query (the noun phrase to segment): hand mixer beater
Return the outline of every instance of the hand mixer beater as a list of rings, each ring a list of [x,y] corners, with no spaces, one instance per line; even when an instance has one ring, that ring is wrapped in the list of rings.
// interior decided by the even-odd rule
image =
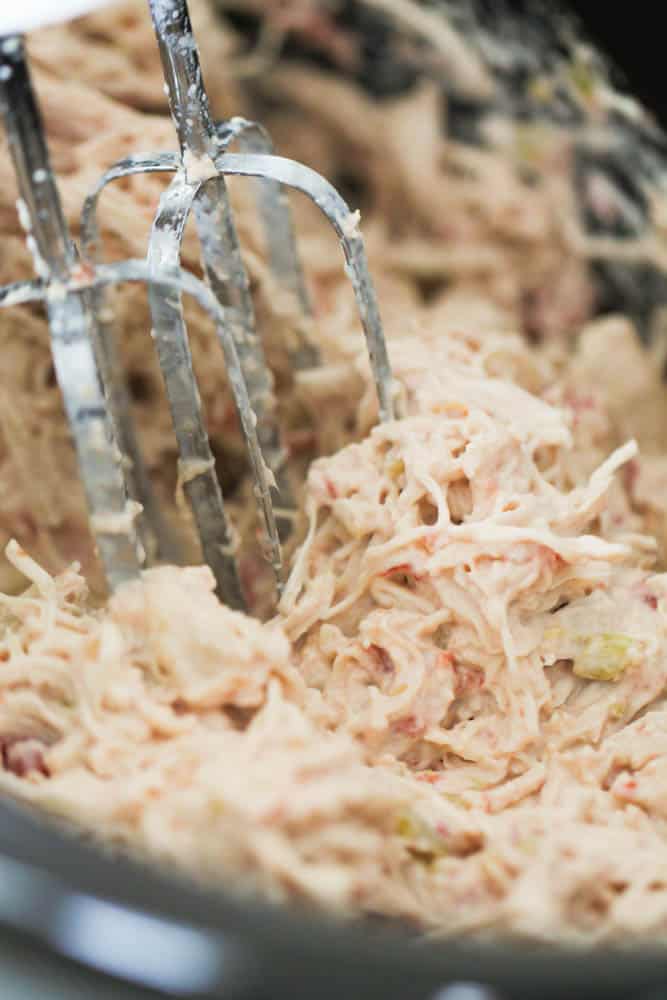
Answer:
[[[294,345],[287,347],[291,364],[298,369],[318,364],[311,308],[297,250],[285,188],[293,188],[310,197],[333,227],[341,244],[364,330],[382,421],[394,417],[392,378],[377,302],[355,214],[326,180],[303,164],[275,155],[266,131],[256,123],[237,118],[215,124],[211,119],[196,45],[185,0],[148,0],[180,152],[132,155],[109,167],[81,209],[80,248],[74,246],[66,225],[27,64],[23,33],[34,26],[99,7],[108,0],[68,0],[55,12],[42,0],[24,1],[20,10],[0,13],[0,102],[20,194],[18,206],[38,277],[0,289],[0,306],[42,301],[47,311],[54,366],[76,450],[97,547],[110,587],[136,576],[145,563],[176,560],[175,550],[150,483],[130,411],[123,373],[116,351],[111,313],[104,300],[105,289],[126,282],[146,283],[154,339],[179,450],[179,477],[190,505],[204,557],[214,573],[220,597],[236,609],[245,606],[231,534],[207,433],[191,359],[181,297],[189,294],[208,312],[215,326],[250,461],[254,493],[262,514],[266,552],[281,586],[281,544],[291,532],[295,506],[280,435],[271,376],[256,328],[251,298],[224,178],[232,174],[255,178],[270,267],[276,280],[290,297],[298,320]],[[132,174],[157,171],[175,174],[159,201],[150,234],[146,259],[103,264],[95,210],[105,185]],[[184,228],[192,212],[198,233],[205,283],[179,266]],[[228,152],[236,142],[241,152]]]

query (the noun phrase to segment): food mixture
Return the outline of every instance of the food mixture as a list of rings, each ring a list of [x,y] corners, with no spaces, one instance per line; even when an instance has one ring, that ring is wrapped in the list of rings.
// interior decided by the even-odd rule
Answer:
[[[667,418],[661,305],[621,313],[609,307],[611,286],[661,260],[664,205],[657,189],[642,188],[645,232],[627,230],[634,205],[593,168],[585,191],[607,229],[584,226],[572,179],[584,132],[600,139],[616,119],[621,101],[585,61],[530,79],[533,88],[561,85],[587,124],[548,118],[517,124],[508,113],[488,115],[484,142],[465,142],[445,117],[498,85],[479,56],[456,49],[456,24],[411,3],[369,4],[376,16],[437,17],[436,50],[458,85],[444,97],[433,73],[378,101],[355,76],[355,36],[318,7],[260,4],[266,24],[253,51],[243,49],[250,5],[227,24],[204,2],[191,5],[216,114],[259,108],[280,148],[357,192],[405,418],[381,426],[353,304],[335,245],[308,207],[294,204],[315,303],[322,367],[290,378],[281,346],[293,320],[271,284],[247,187],[234,185],[240,231],[277,386],[304,517],[285,592],[277,612],[253,538],[240,440],[214,336],[200,314],[188,312],[195,361],[220,474],[244,545],[243,573],[254,617],[233,612],[218,603],[208,568],[163,566],[103,600],[41,315],[22,311],[0,316],[0,534],[7,546],[0,601],[0,785],[4,793],[49,812],[112,845],[277,901],[297,900],[345,914],[383,914],[437,933],[510,934],[538,941],[621,942],[667,936],[667,573]],[[33,37],[36,75],[71,224],[87,190],[104,167],[130,150],[173,146],[148,19],[139,1]],[[175,446],[155,365],[140,289],[117,297],[118,326],[147,457],[176,527],[185,517],[176,489]],[[161,183],[152,176],[118,185],[102,202],[109,253],[139,256]],[[15,215],[8,159],[0,154],[1,278],[12,281],[30,268]],[[299,58],[270,67],[270,41],[290,33],[327,54],[327,67]],[[189,240],[184,260],[195,268],[196,242]],[[273,99],[262,96],[258,65]]]

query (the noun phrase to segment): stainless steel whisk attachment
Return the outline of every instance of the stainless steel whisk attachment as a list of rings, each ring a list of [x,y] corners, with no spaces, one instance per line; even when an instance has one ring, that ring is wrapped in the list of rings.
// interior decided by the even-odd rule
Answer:
[[[317,365],[318,353],[312,339],[312,313],[284,188],[299,190],[316,204],[338,234],[359,309],[383,421],[394,416],[391,372],[377,302],[356,217],[330,183],[305,165],[275,155],[263,127],[236,117],[218,125],[211,120],[195,41],[185,0],[149,0],[180,152],[135,154],[108,168],[84,204],[81,216],[81,252],[79,256],[67,230],[26,63],[23,40],[17,33],[0,37],[0,101],[19,187],[21,210],[39,279],[0,289],[0,306],[38,300],[46,304],[56,374],[75,443],[98,549],[110,586],[137,575],[144,562],[176,561],[177,555],[152,490],[133,423],[103,290],[126,280],[147,284],[154,341],[165,385],[179,452],[179,476],[191,508],[206,562],[211,566],[221,598],[234,607],[244,607],[233,543],[202,412],[181,301],[183,293],[193,296],[213,318],[246,444],[266,537],[266,553],[281,580],[281,545],[292,529],[295,507],[276,410],[272,378],[256,328],[253,306],[224,178],[235,174],[256,179],[269,264],[278,283],[291,297],[300,334],[296,347],[286,348],[295,369]],[[149,238],[146,260],[102,264],[96,211],[98,200],[107,183],[133,174],[157,171],[175,173],[159,202]],[[181,243],[190,213],[195,221],[206,282],[200,281],[180,267]],[[234,142],[242,152],[228,152]]]

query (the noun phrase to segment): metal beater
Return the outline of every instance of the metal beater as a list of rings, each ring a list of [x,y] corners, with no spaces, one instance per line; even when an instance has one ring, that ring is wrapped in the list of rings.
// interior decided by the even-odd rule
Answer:
[[[330,183],[308,167],[273,154],[269,137],[260,125],[238,118],[216,124],[211,120],[195,41],[185,0],[148,0],[180,148],[178,153],[139,154],[123,159],[108,169],[82,206],[80,252],[74,245],[66,227],[27,64],[22,32],[38,23],[35,7],[44,10],[44,0],[24,0],[21,12],[0,14],[0,104],[20,192],[19,209],[39,278],[0,289],[0,306],[40,300],[46,304],[55,370],[75,444],[99,554],[111,587],[137,575],[145,563],[175,560],[174,548],[151,487],[132,420],[123,373],[116,354],[112,321],[104,301],[105,288],[127,281],[147,284],[154,338],[179,450],[179,476],[192,510],[204,557],[215,574],[219,594],[231,607],[244,607],[233,543],[202,413],[181,302],[183,292],[198,301],[215,323],[250,460],[255,493],[265,527],[265,547],[280,586],[282,565],[280,540],[289,537],[295,506],[272,391],[272,379],[255,325],[253,307],[225,184],[227,174],[256,178],[270,268],[293,300],[301,337],[289,360],[298,369],[317,364],[311,311],[284,187],[300,190],[315,203],[336,231],[354,290],[369,353],[382,421],[394,417],[392,377],[376,298],[356,217]],[[133,173],[169,171],[175,175],[160,199],[150,235],[146,260],[128,260],[108,265],[101,262],[96,215],[97,201],[106,184]],[[206,284],[179,266],[184,227],[192,211],[197,230]],[[49,21],[102,4],[105,0],[68,0],[57,13],[48,10]],[[236,141],[242,152],[227,152]],[[277,504],[271,500],[271,487],[277,490]]]

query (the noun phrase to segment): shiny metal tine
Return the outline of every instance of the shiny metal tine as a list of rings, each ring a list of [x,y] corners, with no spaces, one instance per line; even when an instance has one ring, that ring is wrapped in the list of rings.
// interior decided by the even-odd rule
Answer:
[[[159,562],[178,563],[182,561],[183,554],[173,531],[167,523],[151,481],[138,438],[127,383],[116,345],[113,313],[101,289],[90,290],[89,315],[94,348],[117,443],[121,453],[127,491],[130,497],[141,505],[141,511],[137,517],[136,526],[147,564]]]
[[[92,341],[91,303],[89,295],[71,288],[70,281],[78,266],[77,255],[69,236],[49,158],[41,118],[32,88],[22,38],[6,37],[0,40],[0,112],[3,116],[20,195],[19,207],[37,272],[42,281],[49,322],[54,367],[74,439],[91,517],[91,525],[109,584],[112,588],[139,575],[141,556],[134,525],[134,510],[128,502],[120,454],[114,439]]]
[[[214,569],[219,591],[229,603],[237,605],[240,599],[237,571],[228,564],[233,555],[229,542],[231,535],[225,520],[223,497],[219,497],[222,513],[217,506],[218,487],[204,481],[196,487],[183,486],[193,509],[203,549],[214,559],[217,552],[228,550],[222,560],[226,564]],[[97,205],[104,188],[110,183],[122,177],[145,172],[175,172],[181,169],[181,157],[175,154],[156,154],[146,153],[125,158],[108,169],[85,200],[81,216],[81,242],[83,254],[92,261],[98,258],[99,227],[97,221]],[[280,583],[281,557],[269,489],[269,481],[258,444],[256,431],[243,401],[247,395],[244,384],[240,390],[237,385],[234,394],[237,408],[248,446],[255,483],[255,494],[261,506],[267,539],[268,556]],[[160,246],[164,249],[167,241],[171,244],[166,258],[179,264],[181,244],[185,223],[197,189],[196,185],[188,186],[182,173],[172,181],[172,188],[187,188],[191,194],[182,196],[180,211],[171,207],[170,211],[175,212],[174,232],[160,235]],[[238,363],[230,354],[231,311],[225,312],[213,312],[219,339],[223,347],[230,377]],[[181,345],[186,334],[180,302],[172,297],[172,307],[179,317],[174,319],[173,335]],[[203,524],[199,523],[200,505],[194,493],[195,489],[206,493],[207,501],[201,509]],[[171,381],[174,367],[168,365],[164,376],[166,386]],[[200,459],[207,462],[212,455],[206,438],[207,451],[202,449]],[[201,408],[195,399],[196,421],[202,422]],[[214,529],[217,517],[223,527],[218,536]],[[171,193],[165,193],[162,206],[171,202]],[[163,216],[165,228],[169,226],[169,212]],[[196,437],[201,447],[201,429]],[[163,263],[154,265],[162,268],[165,257],[159,256]]]
[[[40,279],[21,281],[0,287],[0,307],[7,307],[7,308],[34,302],[43,302],[45,298],[45,288],[44,284]],[[0,104],[0,114],[2,114],[2,109]]]
[[[380,419],[385,422],[395,417],[395,395],[392,374],[375,291],[369,269],[362,236],[358,228],[358,221],[336,189],[317,172],[298,162],[276,155],[222,153],[215,160],[216,167],[223,175],[267,178],[301,192],[311,199],[329,221],[336,232],[344,253],[346,272],[352,283],[364,332],[378,399]]]
[[[180,157],[173,153],[142,153],[129,156],[118,161],[105,171],[85,199],[80,216],[80,240],[82,256],[92,262],[100,262],[100,238],[97,214],[99,199],[107,186],[116,180],[139,174],[155,172],[176,172],[180,167]]]
[[[118,443],[122,453],[127,487],[131,497],[141,504],[143,510],[137,519],[137,530],[149,563],[163,562],[178,563],[183,559],[182,549],[174,532],[166,522],[147,469],[135,427],[125,375],[118,355],[112,311],[105,301],[105,293],[100,289],[91,289],[88,293],[91,297],[91,314],[95,348]],[[178,158],[172,154],[137,154],[121,161],[105,172],[84,202],[80,220],[81,251],[84,259],[94,265],[100,262],[100,246],[97,208],[100,195],[111,181],[138,173],[175,170],[178,166]]]
[[[313,310],[301,263],[288,199],[283,186],[270,179],[260,177],[257,181],[258,195],[258,212],[263,225],[269,264],[278,285],[292,296],[297,311],[300,315],[300,327],[297,331],[297,345],[288,345],[287,351],[291,368],[297,371],[315,367],[320,363],[319,351],[313,340]],[[269,133],[261,124],[237,116],[215,125],[216,136],[220,153],[227,152],[232,144],[237,143],[241,153],[257,153],[271,155],[275,152]]]
[[[255,418],[229,320],[230,309],[220,305],[210,288],[192,274],[179,267],[157,273],[155,263],[138,260],[126,260],[116,264],[100,264],[86,280],[91,287],[100,288],[123,282],[140,282],[160,288],[163,299],[176,306],[181,292],[195,299],[214,321],[225,357],[227,373],[246,444],[254,482],[254,495],[260,507],[266,531],[266,555],[273,567],[279,588],[282,568],[280,542],[271,500],[271,474],[264,461],[257,431]],[[187,477],[192,481],[201,476],[206,479],[207,470],[196,463],[184,469]],[[189,354],[186,337],[185,350]]]
[[[148,258],[151,279],[148,287],[154,340],[163,376],[179,451],[179,479],[190,504],[200,539],[203,553],[215,576],[219,595],[230,606],[241,609],[245,606],[235,557],[232,533],[225,512],[224,503],[204,422],[198,387],[194,373],[180,296],[158,278],[178,271],[182,234],[197,190],[177,176],[161,198],[149,241]]]
[[[282,446],[272,378],[257,331],[248,280],[231,211],[224,177],[217,173],[214,164],[218,149],[203,82],[198,52],[185,0],[148,0],[160,52],[173,121],[177,132],[186,182],[196,187],[193,212],[201,246],[202,261],[207,280],[219,301],[235,309],[234,336],[254,412],[257,417],[259,439],[267,462],[274,476],[280,496],[281,515],[278,520],[281,537],[285,540],[292,531],[296,506],[288,472],[286,452]]]
[[[279,590],[281,585],[282,565],[280,541],[271,496],[271,473],[264,461],[253,412],[232,330],[230,320],[233,309],[222,307],[208,285],[181,268],[172,269],[167,273],[161,272],[156,279],[154,263],[135,260],[130,260],[111,265],[99,265],[91,281],[94,286],[101,286],[122,282],[142,282],[157,285],[170,294],[172,303],[176,303],[181,292],[195,299],[214,321],[225,357],[227,373],[247,448],[254,482],[253,491],[261,512],[266,533],[266,555],[274,570]],[[195,465],[185,469],[193,479],[207,471]]]

